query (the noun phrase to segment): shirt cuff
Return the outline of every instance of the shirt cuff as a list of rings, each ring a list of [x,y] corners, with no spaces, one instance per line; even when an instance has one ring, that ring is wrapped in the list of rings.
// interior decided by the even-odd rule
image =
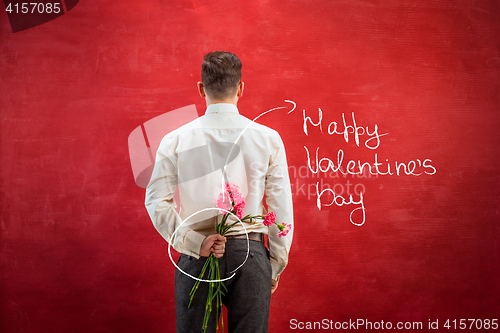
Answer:
[[[183,240],[184,245],[183,248],[182,253],[195,257],[197,259],[199,259],[200,255],[200,251],[201,245],[204,240],[207,237],[203,235],[192,230],[188,230],[184,235]]]
[[[271,260],[272,275],[272,279],[278,281],[279,279],[280,274],[282,273],[285,268],[285,267],[273,260]]]

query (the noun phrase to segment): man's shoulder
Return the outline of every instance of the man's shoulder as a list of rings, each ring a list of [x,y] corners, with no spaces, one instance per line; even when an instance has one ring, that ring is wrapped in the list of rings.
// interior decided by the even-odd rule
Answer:
[[[186,135],[186,133],[192,132],[192,131],[198,129],[196,128],[201,128],[199,120],[200,118],[191,121],[181,126],[176,129],[169,132],[162,137],[160,144],[159,149],[167,149],[167,147],[171,147],[168,149],[173,149],[173,147],[177,146],[182,137]]]
[[[281,138],[278,132],[272,128],[252,120],[240,114],[236,114],[230,123],[223,122],[223,123],[217,121],[209,120],[206,115],[201,116],[166,134],[163,139],[165,141],[175,141],[181,137],[186,136],[191,136],[195,131],[226,129],[230,128],[242,130],[244,135],[264,137],[275,140],[281,141]]]
[[[272,137],[276,137],[279,138],[280,136],[278,132],[272,128],[267,126],[251,120],[243,116],[241,116],[248,120],[248,129],[255,131],[262,132],[260,133],[266,134]]]
[[[175,137],[180,135],[183,133],[193,130],[202,128],[200,120],[201,116],[189,122],[166,134],[165,137]]]

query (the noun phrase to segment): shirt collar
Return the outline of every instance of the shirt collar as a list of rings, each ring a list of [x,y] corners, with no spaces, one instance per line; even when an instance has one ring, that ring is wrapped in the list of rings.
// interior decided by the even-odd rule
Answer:
[[[219,103],[215,104],[211,104],[207,107],[205,115],[206,114],[227,113],[235,114],[239,114],[239,112],[237,106],[233,104],[227,103]]]

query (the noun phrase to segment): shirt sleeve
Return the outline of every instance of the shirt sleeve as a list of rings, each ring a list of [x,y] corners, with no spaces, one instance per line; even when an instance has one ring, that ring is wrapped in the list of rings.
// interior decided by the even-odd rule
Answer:
[[[164,239],[169,242],[176,251],[198,258],[201,244],[205,238],[205,236],[183,225],[182,219],[176,210],[176,203],[174,197],[178,182],[177,165],[177,160],[175,150],[171,148],[175,144],[166,136],[162,141],[157,152],[155,164],[150,181],[146,189],[145,205],[154,226]]]
[[[268,235],[270,256],[272,271],[272,278],[277,281],[288,263],[288,256],[292,241],[294,228],[293,223],[293,204],[285,150],[281,139],[278,135],[274,143],[275,150],[274,155],[270,158],[265,187],[266,197],[266,202],[269,210],[276,214],[276,223],[280,224],[285,223],[291,225],[291,229],[287,235],[282,237],[278,236],[279,230],[275,223],[270,226]]]

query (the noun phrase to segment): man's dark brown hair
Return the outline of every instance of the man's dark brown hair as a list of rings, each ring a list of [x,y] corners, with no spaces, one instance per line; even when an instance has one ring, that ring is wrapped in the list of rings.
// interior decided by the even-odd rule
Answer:
[[[242,64],[239,58],[234,54],[230,52],[220,51],[214,51],[205,55],[203,59],[201,75],[203,86],[206,94],[212,98],[222,100],[235,94],[241,81],[241,75]]]

